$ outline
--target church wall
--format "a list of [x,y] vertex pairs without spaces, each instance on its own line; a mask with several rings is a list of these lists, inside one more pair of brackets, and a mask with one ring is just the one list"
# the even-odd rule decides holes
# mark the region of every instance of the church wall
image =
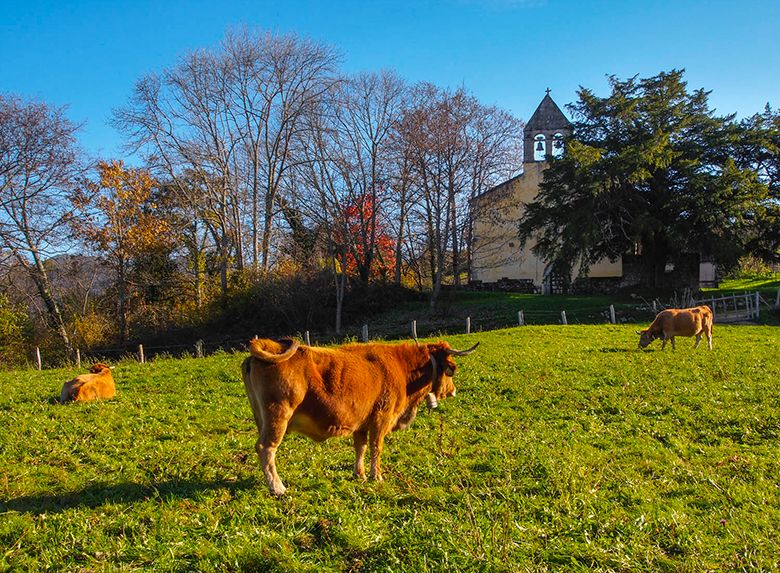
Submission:
[[[521,252],[518,237],[518,223],[521,218],[524,204],[533,201],[537,194],[547,162],[524,163],[524,173],[474,200],[472,206],[474,217],[471,279],[485,283],[496,283],[502,279],[519,280],[532,280],[535,286],[541,288],[547,263],[532,253],[534,242],[530,239]],[[620,278],[623,273],[622,259],[612,262],[605,259],[592,265],[588,274],[589,278]]]
[[522,252],[519,247],[518,224],[522,214],[522,204],[530,202],[535,198],[545,165],[544,163],[524,164],[524,173],[501,186],[474,200],[472,206],[474,213],[472,264],[471,278],[485,283],[492,283],[504,278],[515,280],[530,279],[537,286],[541,284],[546,264],[532,253],[533,242],[529,240]]
[[593,278],[605,278],[622,277],[623,273],[622,257],[613,262],[605,258],[592,265],[589,269],[588,273],[588,277]]

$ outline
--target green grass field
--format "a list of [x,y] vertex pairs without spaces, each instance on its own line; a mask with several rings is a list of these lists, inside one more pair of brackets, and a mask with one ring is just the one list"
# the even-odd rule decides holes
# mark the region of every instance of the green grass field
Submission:
[[765,326],[715,326],[715,350],[692,349],[692,339],[680,339],[676,349],[636,351],[636,325],[536,326],[448,337],[456,347],[482,342],[476,354],[459,359],[458,394],[434,411],[422,411],[411,429],[391,435],[384,446],[384,483],[354,481],[351,440],[337,438],[318,445],[298,435],[285,438],[276,463],[289,492],[279,501],[269,495],[253,449],[256,433],[238,370],[244,354],[220,354],[202,359],[158,359],[148,364],[118,363],[115,373],[119,396],[104,403],[62,406],[53,400],[75,369],[0,372],[0,570],[157,571],[764,571],[780,568],[780,328]]

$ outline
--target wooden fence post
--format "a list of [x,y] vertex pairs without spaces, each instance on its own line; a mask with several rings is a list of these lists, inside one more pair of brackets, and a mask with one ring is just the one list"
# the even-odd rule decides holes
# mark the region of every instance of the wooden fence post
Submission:
[[306,330],[304,334],[304,339],[305,343],[307,346],[311,346],[310,338],[310,334],[308,330]]
[[144,354],[143,345],[139,344],[138,348],[139,362],[143,364],[144,362],[145,364],[145,358]]
[[78,349],[76,349],[76,364],[77,368],[80,368],[81,366],[81,361],[80,350]]
[[195,344],[195,350],[196,358],[202,358],[203,356],[203,341],[199,339]]
[[413,339],[417,340],[417,324],[416,320],[412,320],[411,324],[411,328],[412,334]]
[[759,291],[755,291],[755,307],[756,313],[755,317],[758,318],[760,317],[760,295]]
[[563,325],[567,325],[566,311],[562,309],[561,314],[561,321]]
[[466,334],[470,334],[471,330],[471,318],[469,317],[467,317],[466,322]]
[[519,326],[523,326],[525,324],[524,321],[524,315],[523,310],[519,310],[518,313],[518,324]]
[[610,313],[610,320],[611,324],[616,324],[616,319],[614,305],[610,305],[609,309]]
[[653,313],[657,313],[657,309],[656,302],[654,299],[652,302],[652,309]]
[[775,308],[780,308],[780,288],[778,288],[777,295],[776,294]]
[[36,347],[36,358],[37,368],[40,372],[42,369],[42,363],[40,349],[39,347]]
[[363,342],[368,342],[368,325],[364,324],[362,328],[362,336]]

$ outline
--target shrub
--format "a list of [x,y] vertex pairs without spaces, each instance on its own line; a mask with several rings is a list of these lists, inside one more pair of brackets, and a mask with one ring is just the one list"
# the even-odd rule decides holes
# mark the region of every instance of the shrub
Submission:
[[29,328],[29,321],[26,313],[20,308],[10,303],[6,295],[0,294],[0,365],[5,367],[23,364],[26,360],[26,350],[29,342],[27,335]]
[[737,267],[730,274],[729,278],[740,279],[757,279],[772,278],[774,274],[772,268],[763,260],[751,254],[748,254],[741,257],[738,261]]

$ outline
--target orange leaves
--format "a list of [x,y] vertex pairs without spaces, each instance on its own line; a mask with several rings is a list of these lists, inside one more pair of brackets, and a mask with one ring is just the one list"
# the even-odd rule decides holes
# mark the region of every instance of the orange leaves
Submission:
[[76,232],[109,257],[127,260],[168,246],[170,226],[166,220],[155,214],[156,206],[153,200],[155,181],[146,170],[126,167],[121,161],[101,161],[97,166],[98,181],[89,183],[85,191],[78,194],[73,203],[87,214],[73,225]]

